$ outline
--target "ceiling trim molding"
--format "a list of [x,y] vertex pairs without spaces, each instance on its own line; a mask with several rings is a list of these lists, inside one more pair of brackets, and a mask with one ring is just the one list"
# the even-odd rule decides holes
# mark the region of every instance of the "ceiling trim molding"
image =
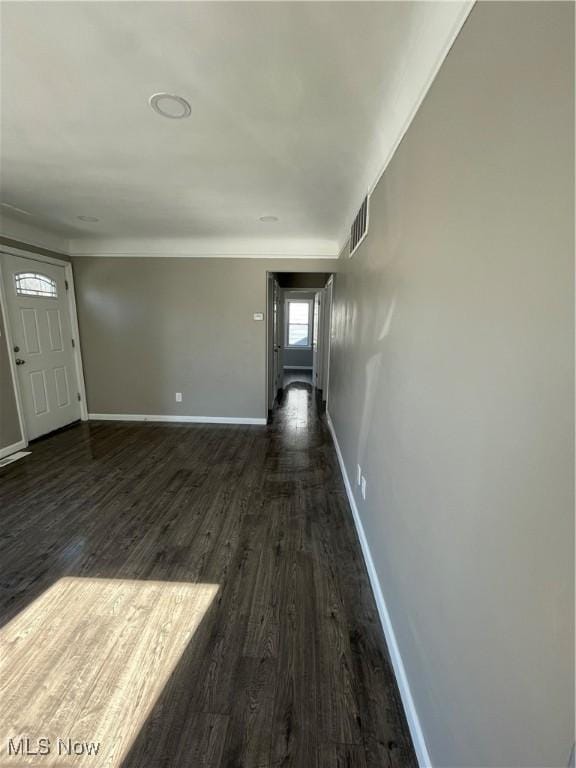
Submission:
[[0,235],[6,239],[22,243],[42,249],[57,253],[59,255],[68,254],[68,242],[67,238],[46,230],[30,222],[24,222],[11,217],[2,210],[0,221]]
[[15,252],[17,256],[23,253],[28,255],[32,254],[46,257],[50,257],[60,260],[69,261],[69,257],[67,252],[56,251],[35,245],[34,244],[17,240],[0,235],[0,249],[3,251]]
[[429,74],[402,126],[397,137],[386,156],[383,163],[379,164],[373,174],[373,180],[361,195],[354,209],[346,219],[346,227],[340,234],[338,240],[340,254],[350,238],[350,230],[358,210],[365,196],[372,194],[393,158],[433,83],[477,0],[463,0],[460,11],[457,16],[444,44],[430,69]]
[[339,254],[338,245],[335,241],[287,239],[250,240],[246,239],[184,239],[176,238],[170,239],[148,238],[144,239],[87,238],[70,241],[70,255],[77,257],[103,257],[196,258],[285,259],[317,259],[336,260]]
[[330,255],[306,254],[245,254],[183,253],[163,252],[99,252],[71,252],[70,256],[76,258],[175,258],[192,259],[196,258],[215,259],[254,259],[277,260],[323,260],[331,262],[338,262],[338,256]]

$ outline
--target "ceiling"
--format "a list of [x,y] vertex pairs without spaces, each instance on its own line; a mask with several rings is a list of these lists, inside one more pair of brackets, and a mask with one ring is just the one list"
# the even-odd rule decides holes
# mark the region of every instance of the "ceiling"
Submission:
[[[3,207],[10,217],[46,229],[90,249],[89,242],[110,243],[119,251],[145,243],[177,241],[204,253],[238,250],[311,255],[336,255],[361,199],[382,172],[469,10],[469,2],[56,2],[2,2],[1,157],[1,201],[29,212],[28,216]],[[160,90],[181,95],[191,103],[191,117],[179,121],[160,117],[149,107],[149,97]],[[260,222],[262,216],[278,216],[278,222]],[[79,221],[78,216],[98,217],[98,222]]]

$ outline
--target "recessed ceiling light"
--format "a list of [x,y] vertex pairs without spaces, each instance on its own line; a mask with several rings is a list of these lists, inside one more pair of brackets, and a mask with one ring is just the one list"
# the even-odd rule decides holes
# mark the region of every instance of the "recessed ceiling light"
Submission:
[[150,97],[149,103],[153,110],[162,116],[171,119],[180,119],[189,117],[191,113],[191,108],[189,103],[183,97],[173,94],[162,92],[157,93]]
[[77,217],[80,221],[94,223],[99,221],[99,218],[91,216],[77,216]]
[[264,216],[263,216],[258,219],[262,222],[267,223],[273,223],[279,221],[279,219],[277,216],[268,215]]
[[29,211],[20,208],[11,204],[7,203],[1,203],[2,207],[4,207],[12,211],[14,211],[21,214],[29,216],[32,215]]

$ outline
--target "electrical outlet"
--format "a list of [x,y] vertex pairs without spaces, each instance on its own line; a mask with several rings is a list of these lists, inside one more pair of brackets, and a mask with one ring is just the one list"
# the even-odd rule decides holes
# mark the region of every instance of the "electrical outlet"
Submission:
[[175,393],[175,398],[176,402],[182,402],[182,393],[178,392]]
[[357,468],[357,477],[356,481],[358,486],[361,484],[362,472],[361,467],[358,463]]
[[361,494],[364,501],[366,498],[366,479],[363,475],[361,478]]

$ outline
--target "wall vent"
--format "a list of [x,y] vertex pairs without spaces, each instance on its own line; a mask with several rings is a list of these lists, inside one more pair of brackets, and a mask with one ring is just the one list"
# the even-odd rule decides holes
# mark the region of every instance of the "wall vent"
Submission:
[[350,257],[351,257],[367,235],[369,219],[369,196],[367,195],[363,201],[351,227],[350,240]]

